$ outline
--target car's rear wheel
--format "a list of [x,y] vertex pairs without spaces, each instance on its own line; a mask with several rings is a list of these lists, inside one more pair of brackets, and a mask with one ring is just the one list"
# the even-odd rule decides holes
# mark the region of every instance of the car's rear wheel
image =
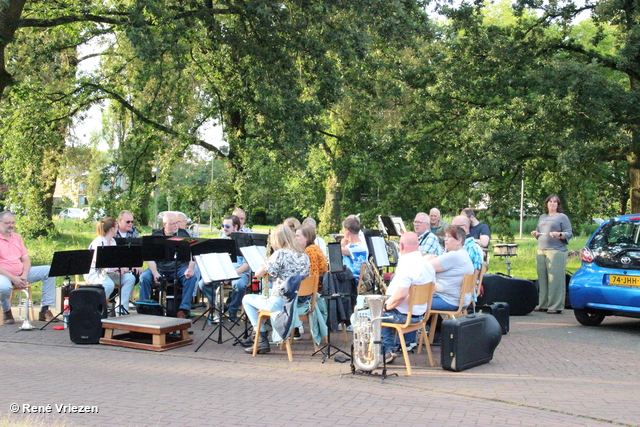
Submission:
[[596,313],[581,309],[574,309],[574,314],[579,323],[586,326],[597,326],[601,324],[605,317],[605,315],[600,313]]

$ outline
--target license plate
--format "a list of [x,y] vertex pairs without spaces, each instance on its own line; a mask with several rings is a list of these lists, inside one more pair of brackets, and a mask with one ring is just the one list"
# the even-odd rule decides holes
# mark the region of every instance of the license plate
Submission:
[[616,275],[609,275],[609,285],[625,287],[640,287],[640,276]]

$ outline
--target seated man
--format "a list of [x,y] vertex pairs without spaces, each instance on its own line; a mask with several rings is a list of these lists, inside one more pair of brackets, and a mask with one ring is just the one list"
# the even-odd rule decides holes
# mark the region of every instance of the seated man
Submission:
[[133,215],[130,211],[126,210],[122,210],[119,214],[117,221],[117,229],[115,237],[118,238],[139,238],[139,232],[135,224]]
[[481,222],[476,218],[474,210],[470,208],[466,208],[461,211],[461,215],[464,215],[468,217],[470,221],[469,233],[475,240],[481,248],[487,248],[489,245],[491,236],[489,228],[487,224]]
[[[395,274],[387,290],[387,294],[391,297],[385,302],[383,316],[388,318],[383,322],[401,324],[406,322],[407,316],[412,315],[411,323],[420,322],[427,308],[426,304],[414,307],[412,313],[408,313],[409,305],[408,297],[411,285],[422,285],[435,281],[435,272],[433,266],[420,254],[417,233],[407,232],[402,235],[399,244],[400,256]],[[391,328],[382,328],[382,337],[386,362],[391,363],[396,359],[394,338],[395,330]],[[405,334],[405,343],[415,342],[416,331]]]
[[436,234],[431,231],[429,225],[430,223],[429,218],[425,212],[419,212],[414,219],[414,230],[418,238],[420,252],[424,255],[432,254],[437,256],[443,254],[443,249]]
[[252,233],[253,231],[245,226],[246,216],[246,214],[244,210],[240,208],[236,208],[232,213],[232,215],[237,216],[240,221],[241,226],[239,230],[238,229],[239,232]]
[[361,238],[359,233],[361,232],[359,220],[354,216],[349,216],[342,222],[344,236],[340,243],[341,243],[343,258],[343,263],[352,273],[357,283],[359,280],[361,267],[362,263],[367,261],[368,257],[368,249],[366,244]]
[[[229,320],[233,322],[237,321],[237,312],[242,302],[245,292],[246,287],[249,281],[249,277],[251,272],[248,264],[242,256],[238,255],[237,260],[233,265],[239,277],[241,278],[231,281],[232,287],[228,311]],[[241,226],[239,218],[234,215],[228,215],[223,220],[223,228],[224,238],[229,239],[232,232],[238,232]],[[205,283],[201,280],[199,284],[200,288],[213,307],[215,304],[215,298],[214,291],[216,287],[223,283]]]
[[432,208],[429,213],[430,223],[430,231],[435,234],[438,238],[442,246],[444,243],[444,239],[445,231],[449,226],[448,222],[443,221],[440,211],[436,208]]
[[[457,311],[459,305],[463,280],[465,274],[474,274],[474,268],[470,258],[464,247],[464,242],[466,234],[462,227],[450,226],[445,233],[445,248],[447,252],[440,256],[432,258],[429,261],[435,269],[436,275],[436,292],[433,298],[432,310],[453,311]],[[471,295],[466,295],[464,303],[465,306],[469,304],[471,299]]]
[[43,321],[51,321],[54,317],[48,307],[55,304],[55,278],[49,276],[50,266],[31,266],[30,258],[20,235],[14,232],[15,226],[15,217],[11,212],[5,211],[0,213],[0,299],[5,323],[10,324],[15,323],[11,310],[11,294],[14,289],[25,289],[27,284],[42,281],[41,309],[38,320]]
[[191,237],[198,238],[199,234],[193,230],[190,229],[187,225],[187,219],[184,213],[178,212],[176,215],[179,225],[178,223],[179,228],[185,230]]
[[[140,238],[139,231],[135,225],[134,216],[129,210],[122,210],[119,214],[117,221],[116,233],[115,238]],[[139,278],[142,273],[142,267],[133,267],[130,271],[135,277],[134,287],[138,282]],[[122,304],[126,307],[135,308],[131,303],[123,298]],[[131,301],[135,303],[135,300]],[[119,284],[119,277],[118,282]]]
[[[159,278],[162,276],[179,280],[183,287],[182,292],[182,299],[177,312],[177,317],[182,318],[186,318],[190,315],[191,302],[194,289],[199,279],[199,275],[195,269],[195,262],[192,259],[188,262],[180,262],[177,267],[177,278],[176,276],[176,261],[164,261],[160,262],[148,261],[148,269],[140,276],[140,300],[150,299],[151,288],[153,283],[159,283]],[[163,229],[155,230],[152,234],[153,236],[174,237],[172,236],[189,237],[188,233],[183,229],[179,229],[177,217],[174,213],[166,213],[163,218]]]

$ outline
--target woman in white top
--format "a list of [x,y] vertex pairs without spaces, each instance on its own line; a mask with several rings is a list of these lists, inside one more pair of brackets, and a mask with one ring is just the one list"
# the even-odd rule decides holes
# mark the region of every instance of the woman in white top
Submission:
[[[464,242],[466,237],[466,233],[461,227],[455,226],[450,226],[445,231],[445,248],[447,252],[437,257],[429,259],[436,272],[436,292],[433,298],[432,309],[436,310],[453,311],[457,311],[459,303],[463,279],[465,274],[474,274],[474,268],[470,258],[467,252],[464,248]],[[465,305],[469,304],[471,297],[470,295],[465,295]]]
[[[261,277],[267,275],[272,279],[273,283],[268,299],[258,294],[245,295],[242,301],[245,312],[255,331],[258,325],[258,310],[279,311],[283,308],[284,300],[283,296],[285,284],[290,277],[297,275],[309,275],[310,269],[310,261],[303,249],[296,240],[294,232],[288,226],[281,224],[274,229],[270,236],[271,245],[274,250],[273,254],[265,260],[262,268],[255,272],[255,277]],[[265,353],[270,351],[267,332],[261,327],[260,339],[258,349],[258,353]],[[251,336],[241,344],[246,347],[246,352],[252,352],[253,339]]]
[[[100,284],[104,287],[107,301],[112,294],[115,287],[114,280],[120,281],[122,288],[121,292],[122,300],[127,306],[135,284],[135,276],[127,271],[120,277],[117,269],[96,268],[97,248],[100,246],[115,246],[116,243],[114,238],[117,232],[116,219],[109,217],[99,220],[97,223],[96,230],[98,235],[90,244],[89,249],[94,251],[90,273],[85,275],[85,280],[91,284]],[[125,314],[126,311],[120,308],[118,314]],[[120,307],[120,301],[118,301],[116,306]]]

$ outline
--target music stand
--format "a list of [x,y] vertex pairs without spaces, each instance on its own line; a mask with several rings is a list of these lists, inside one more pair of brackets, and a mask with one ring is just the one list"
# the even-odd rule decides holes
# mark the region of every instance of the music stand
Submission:
[[[93,250],[72,250],[70,251],[63,251],[55,252],[51,264],[49,273],[49,277],[60,277],[64,276],[67,282],[66,286],[70,288],[71,282],[70,275],[85,274],[90,271],[93,257]],[[60,315],[62,315],[63,311],[61,311],[52,319],[39,329],[43,330],[51,323],[57,320]]]
[[382,232],[388,236],[398,236],[400,235],[397,230],[394,222],[392,218],[388,216],[379,215],[379,226]]
[[231,239],[236,240],[238,248],[249,246],[267,246],[267,242],[269,235],[262,233],[253,233],[235,232],[231,232],[230,235]]
[[327,301],[327,305],[328,315],[327,320],[328,326],[327,343],[311,355],[313,356],[319,353],[323,355],[322,364],[329,358],[339,353],[342,353],[351,359],[351,355],[331,343],[331,302],[346,295],[338,293],[334,284],[335,274],[342,272],[344,269],[342,261],[341,245],[337,242],[331,242],[327,244],[329,257],[329,271],[326,277],[328,280],[324,283],[322,288],[323,292],[320,296]]
[[[241,337],[248,337],[248,328],[245,318],[245,330],[240,336],[236,336],[231,329],[238,324],[237,320],[229,329],[225,322],[225,318],[228,318],[224,311],[224,286],[223,282],[231,279],[230,275],[227,279],[219,280],[215,282],[221,282],[217,289],[212,289],[212,297],[213,301],[210,301],[210,306],[196,321],[203,317],[213,318],[215,313],[219,320],[218,322],[207,336],[193,352],[197,352],[206,341],[210,340],[218,344],[221,344],[231,340],[235,340],[234,345],[241,342]],[[237,262],[238,250],[236,240],[220,238],[218,239],[210,239],[211,243],[207,246],[209,253],[216,253],[228,255],[232,262]],[[222,334],[223,328],[232,336],[224,341],[222,338]],[[217,330],[217,339],[211,338]],[[202,331],[207,325],[207,323],[203,324]],[[241,233],[245,235],[250,233]]]
[[[174,262],[174,278],[173,282],[174,288],[174,301],[177,294],[177,281],[178,263],[191,261],[189,245],[189,240],[194,240],[190,238],[183,239],[181,236],[170,237],[166,236],[151,235],[142,237],[142,257],[144,261],[165,262]],[[162,285],[158,287],[152,286],[152,290],[158,290],[158,301],[166,313],[169,314],[166,298],[167,300],[167,282],[164,280]],[[162,299],[164,294],[164,305]],[[175,300],[173,309],[175,309]]]
[[118,298],[119,304],[111,310],[113,315],[122,314],[123,309],[125,314],[129,314],[128,310],[122,305],[122,274],[121,269],[124,267],[130,270],[135,267],[142,267],[143,263],[142,250],[141,246],[127,245],[129,246],[98,246],[96,257],[96,268],[117,268],[119,273],[120,283],[118,290]]

